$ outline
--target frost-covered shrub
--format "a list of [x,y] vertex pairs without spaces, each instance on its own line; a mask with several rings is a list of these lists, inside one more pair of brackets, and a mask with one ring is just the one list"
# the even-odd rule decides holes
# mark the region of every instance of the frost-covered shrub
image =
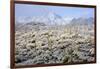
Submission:
[[85,61],[85,62],[89,61],[89,62],[94,60],[95,52],[94,47],[95,41],[94,43],[94,38],[91,34],[91,37],[88,33],[88,35],[81,33],[78,31],[74,31],[75,28],[73,29],[70,27],[64,27],[60,28],[55,29],[57,28],[53,29],[55,28],[53,28],[41,30],[37,30],[37,32],[33,27],[32,30],[24,32],[25,31],[16,31],[15,38],[15,60],[16,64],[21,65],[19,64],[23,65],[30,64],[28,65],[33,64],[42,64],[59,63],[68,63],[81,62]]

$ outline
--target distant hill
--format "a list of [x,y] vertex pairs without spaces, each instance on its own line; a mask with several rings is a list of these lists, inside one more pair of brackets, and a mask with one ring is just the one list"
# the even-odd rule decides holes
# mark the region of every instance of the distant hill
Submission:
[[84,18],[80,17],[81,18],[76,18],[78,19],[74,18],[72,19],[70,23],[72,25],[92,25],[94,23],[94,19],[92,17],[88,18]]

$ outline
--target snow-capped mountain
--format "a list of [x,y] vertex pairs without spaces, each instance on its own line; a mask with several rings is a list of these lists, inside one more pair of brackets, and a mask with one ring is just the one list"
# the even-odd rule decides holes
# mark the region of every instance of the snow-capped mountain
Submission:
[[48,13],[48,14],[43,16],[39,16],[27,17],[20,17],[17,19],[15,20],[19,23],[25,23],[23,24],[35,22],[36,23],[43,23],[47,25],[62,25],[68,23],[68,21],[66,21],[64,17],[62,17],[59,15],[55,13]]

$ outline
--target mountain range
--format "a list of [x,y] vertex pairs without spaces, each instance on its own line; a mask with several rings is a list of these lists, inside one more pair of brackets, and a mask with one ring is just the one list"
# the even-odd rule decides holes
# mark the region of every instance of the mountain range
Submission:
[[61,16],[55,13],[49,13],[48,15],[40,16],[26,17],[21,17],[17,19],[16,17],[15,20],[15,29],[17,30],[22,28],[23,29],[28,29],[28,28],[32,29],[34,26],[36,28],[41,27],[52,26],[56,26],[69,25],[74,25],[72,26],[79,25],[93,25],[94,21],[93,17],[85,18],[81,17],[77,18],[71,18],[70,20],[65,18],[66,17],[61,17]]

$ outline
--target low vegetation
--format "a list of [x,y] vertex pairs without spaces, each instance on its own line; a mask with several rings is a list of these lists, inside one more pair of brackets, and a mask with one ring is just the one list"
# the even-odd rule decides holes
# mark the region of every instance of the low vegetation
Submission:
[[[22,65],[39,64],[43,64],[60,63],[66,63],[64,64],[69,63],[82,62],[86,61],[84,62],[90,62],[94,61],[95,52],[94,51],[94,35],[93,32],[91,33],[90,31],[92,30],[85,30],[84,32],[84,28],[79,30],[79,29],[76,28],[72,29],[73,26],[69,27],[71,28],[64,27],[56,29],[52,28],[53,29],[38,30],[38,31],[33,29],[33,30],[28,31],[24,30],[23,31],[17,30],[15,34],[15,40],[16,38],[15,43],[16,43],[15,48],[15,59],[16,65]],[[93,34],[92,36],[91,34],[92,34]]]

